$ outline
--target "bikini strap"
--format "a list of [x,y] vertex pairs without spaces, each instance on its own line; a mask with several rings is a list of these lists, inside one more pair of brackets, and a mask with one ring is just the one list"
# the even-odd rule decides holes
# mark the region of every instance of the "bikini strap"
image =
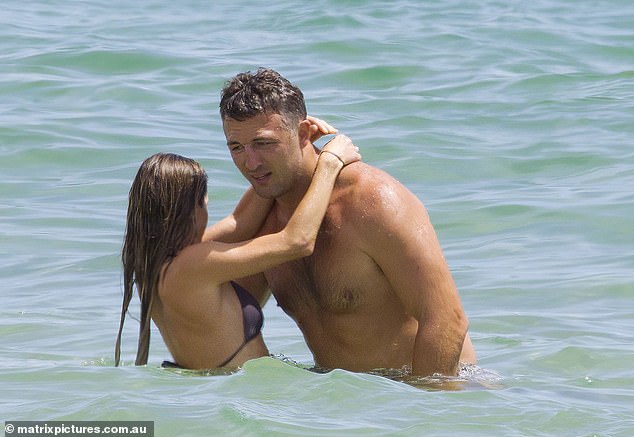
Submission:
[[221,364],[217,367],[225,367],[232,359],[236,357],[239,352],[246,346],[247,342],[245,340],[236,351]]

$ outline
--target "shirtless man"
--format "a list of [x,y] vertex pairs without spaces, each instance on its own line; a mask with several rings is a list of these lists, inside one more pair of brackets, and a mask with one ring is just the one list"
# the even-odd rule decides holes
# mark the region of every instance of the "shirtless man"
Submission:
[[[262,275],[244,279],[245,286],[263,302],[271,291],[282,309],[293,318],[301,330],[318,366],[362,372],[380,368],[411,369],[412,375],[428,376],[434,374],[457,375],[460,363],[475,363],[476,356],[467,331],[468,323],[454,282],[424,206],[411,192],[385,172],[361,162],[348,166],[340,173],[312,255],[266,271]],[[274,200],[273,205],[258,235],[277,232],[285,226],[308,187],[319,155],[311,140],[315,138],[315,123],[308,121],[302,92],[276,72],[261,68],[257,72],[239,74],[228,82],[222,93],[220,110],[228,147],[234,163],[260,196]],[[231,239],[240,225],[236,214],[208,230],[208,238]],[[332,133],[329,125],[321,124],[321,133]]]

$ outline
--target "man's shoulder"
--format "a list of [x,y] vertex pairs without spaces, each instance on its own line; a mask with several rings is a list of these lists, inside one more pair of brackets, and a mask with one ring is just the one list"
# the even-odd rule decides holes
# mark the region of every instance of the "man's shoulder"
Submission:
[[382,187],[386,185],[400,185],[396,179],[386,172],[378,168],[363,162],[356,162],[344,168],[339,178],[338,183],[341,187],[352,189],[351,193],[358,194],[370,193],[374,190]]
[[365,212],[373,211],[377,213],[381,211],[391,211],[405,207],[413,201],[418,203],[418,201],[410,191],[396,179],[388,173],[378,168],[359,161],[347,167],[342,171],[338,185],[340,189],[340,199],[347,209],[358,210]]

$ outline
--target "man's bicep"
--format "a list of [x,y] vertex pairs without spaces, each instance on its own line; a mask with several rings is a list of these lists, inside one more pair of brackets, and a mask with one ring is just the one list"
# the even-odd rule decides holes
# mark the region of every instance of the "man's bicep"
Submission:
[[370,245],[367,249],[384,274],[394,293],[406,312],[418,321],[418,327],[412,360],[412,372],[417,375],[429,375],[433,373],[454,374],[460,355],[467,327],[467,322],[454,281],[427,213],[421,202],[408,191],[396,189],[394,196],[386,196],[381,206],[372,209],[374,216],[365,232]]
[[427,212],[421,202],[411,193],[402,188],[400,192],[384,197],[381,203],[373,209],[373,215],[365,229],[369,252],[381,269],[408,313],[420,320],[432,311],[438,305],[444,308],[449,304],[453,306],[452,300],[455,293],[455,286]]

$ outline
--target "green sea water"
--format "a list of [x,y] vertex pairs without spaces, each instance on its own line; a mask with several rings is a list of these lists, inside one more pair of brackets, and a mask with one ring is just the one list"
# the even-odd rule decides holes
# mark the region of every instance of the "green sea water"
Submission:
[[[628,0],[576,1],[342,1],[217,2],[4,0],[0,10],[0,416],[4,420],[152,420],[156,436],[485,436],[634,436],[634,226],[634,3]],[[326,119],[359,144],[365,161],[394,175],[424,202],[434,224],[469,317],[480,368],[456,391],[341,370],[326,373],[311,372],[312,357],[294,323],[271,301],[265,308],[265,340],[274,357],[254,360],[234,374],[199,375],[159,368],[169,354],[155,330],[148,367],[134,367],[137,323],[129,318],[123,346],[123,367],[113,368],[113,352],[122,295],[120,261],[127,193],[139,163],[153,152],[170,151],[193,157],[206,166],[210,179],[210,221],[228,214],[246,186],[227,153],[217,108],[221,86],[231,75],[261,66],[274,67],[304,90],[309,112]]]

